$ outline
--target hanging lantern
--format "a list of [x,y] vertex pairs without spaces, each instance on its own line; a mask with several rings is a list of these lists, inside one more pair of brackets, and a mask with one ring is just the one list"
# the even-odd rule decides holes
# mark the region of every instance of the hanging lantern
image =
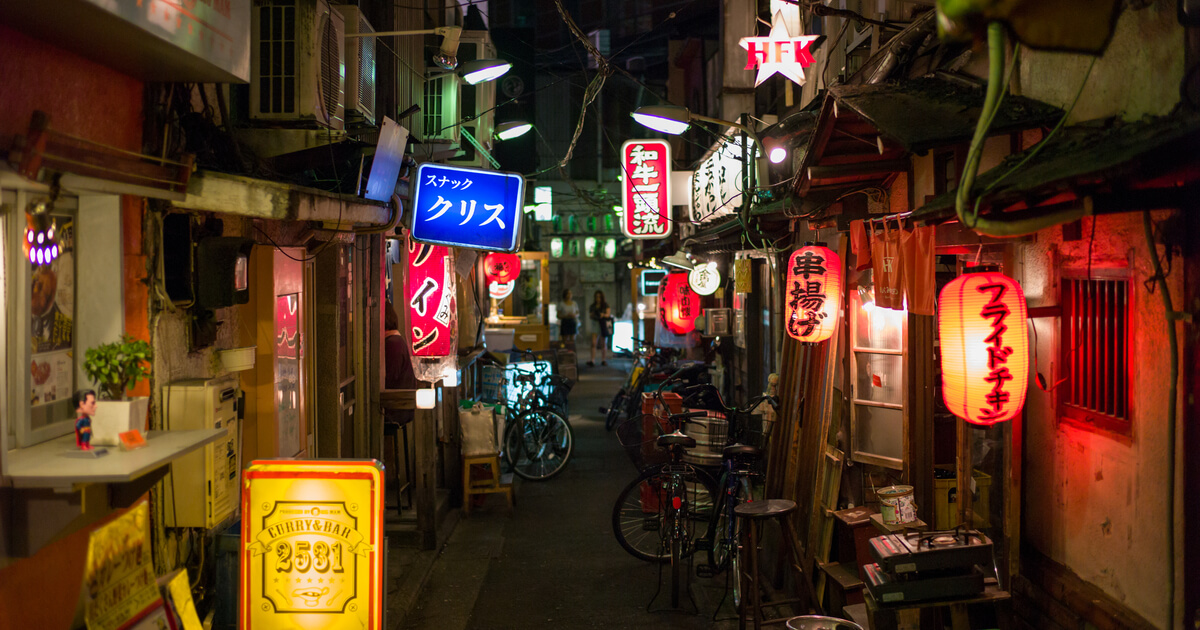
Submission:
[[805,246],[795,251],[789,259],[786,283],[786,328],[789,335],[799,341],[818,342],[829,339],[836,330],[841,309],[842,283],[842,266],[839,256],[831,249],[820,246]]
[[419,381],[434,382],[443,379],[451,369],[457,369],[457,315],[454,258],[450,247],[421,243],[408,239],[409,260],[406,296],[411,332],[409,339],[414,374]]
[[669,273],[666,278],[660,285],[660,297],[659,301],[660,317],[667,329],[676,334],[686,334],[695,329],[695,319],[701,314],[700,297],[689,285],[688,273]]
[[485,276],[489,281],[502,284],[515,280],[520,272],[520,258],[517,254],[493,252],[486,256],[484,262]]
[[942,359],[942,398],[951,412],[969,422],[985,426],[1012,419],[1021,411],[1025,400],[1029,371],[1029,353],[1026,304],[1022,289],[1015,280],[996,272],[968,273],[952,280],[940,293],[938,308],[938,327]]

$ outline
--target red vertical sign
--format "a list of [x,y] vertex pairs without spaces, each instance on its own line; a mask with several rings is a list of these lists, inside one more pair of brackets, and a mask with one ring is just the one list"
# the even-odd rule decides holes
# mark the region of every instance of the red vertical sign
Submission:
[[672,230],[670,188],[671,161],[669,144],[662,140],[629,140],[622,145],[621,162],[623,174],[623,211],[622,230],[625,236],[635,239],[660,239],[668,237]]
[[427,357],[448,356],[456,353],[457,334],[455,329],[456,307],[453,261],[448,247],[414,242],[410,239],[408,243],[409,251],[409,269],[406,295],[411,329],[410,341],[413,357]]

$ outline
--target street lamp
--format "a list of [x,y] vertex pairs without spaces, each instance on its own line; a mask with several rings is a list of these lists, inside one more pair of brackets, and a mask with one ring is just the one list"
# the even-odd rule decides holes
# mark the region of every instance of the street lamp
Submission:
[[507,73],[511,68],[513,64],[501,59],[481,59],[463,63],[456,71],[467,84],[474,85],[484,82],[493,80]]
[[695,265],[688,257],[686,252],[682,250],[677,250],[674,254],[666,256],[662,260],[662,264],[672,267],[689,271],[693,269]]
[[739,123],[715,118],[708,117],[693,113],[684,106],[644,106],[639,108],[630,115],[641,124],[654,130],[671,135],[679,135],[688,129],[693,121],[709,122],[734,128],[743,132],[754,141],[762,153],[767,154],[761,141],[756,133],[748,127]]
[[494,136],[501,141],[512,139],[523,135],[532,129],[532,124],[525,121],[509,121],[497,125],[495,129]]

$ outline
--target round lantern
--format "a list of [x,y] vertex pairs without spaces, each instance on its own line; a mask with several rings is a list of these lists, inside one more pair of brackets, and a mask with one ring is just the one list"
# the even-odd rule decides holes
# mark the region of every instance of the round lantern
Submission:
[[504,284],[516,279],[520,272],[520,258],[517,254],[493,252],[485,257],[484,265],[486,278],[492,282]]
[[687,273],[671,273],[661,282],[659,305],[661,318],[664,324],[673,334],[685,334],[695,330],[695,319],[701,314],[700,297],[689,285]]
[[839,256],[829,248],[818,246],[805,246],[795,251],[789,259],[785,286],[786,328],[789,335],[799,341],[818,342],[829,339],[836,330],[841,308],[842,284],[842,266]]
[[1026,303],[1021,287],[1015,280],[996,272],[964,274],[947,284],[940,293],[938,308],[938,326],[942,359],[942,398],[951,412],[969,422],[985,426],[1009,420],[1019,414],[1025,401],[1029,370],[1029,350]]

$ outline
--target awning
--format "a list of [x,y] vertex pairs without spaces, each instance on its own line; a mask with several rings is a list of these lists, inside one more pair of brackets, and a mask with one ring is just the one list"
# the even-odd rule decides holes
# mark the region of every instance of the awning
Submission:
[[361,224],[384,225],[392,219],[391,210],[386,204],[347,195],[343,195],[272,181],[250,178],[211,171],[198,171],[192,175],[184,200],[173,203],[175,207],[188,210],[214,212],[262,219],[329,222],[344,225]]
[[[1094,213],[1178,207],[1188,195],[1194,195],[1200,176],[1200,153],[1196,149],[1200,136],[1200,115],[1182,114],[1127,123],[1112,120],[1063,128],[1037,155],[1013,171],[1034,149],[1010,155],[1001,164],[977,177],[974,188],[981,192],[1012,170],[987,196],[980,208],[1018,211],[1039,207],[1071,203],[1090,196]],[[951,191],[936,197],[913,213],[912,219],[934,223],[955,216],[955,193]]]
[[[962,77],[936,78],[911,79],[893,83],[839,86],[831,88],[825,99],[811,143],[800,165],[795,190],[798,195],[807,197],[810,191],[826,188],[859,188],[884,185],[890,178],[909,169],[909,154],[970,141],[984,98],[984,91]],[[1007,97],[1003,102],[993,124],[993,135],[1053,124],[1063,113],[1058,108],[1023,97]]]

